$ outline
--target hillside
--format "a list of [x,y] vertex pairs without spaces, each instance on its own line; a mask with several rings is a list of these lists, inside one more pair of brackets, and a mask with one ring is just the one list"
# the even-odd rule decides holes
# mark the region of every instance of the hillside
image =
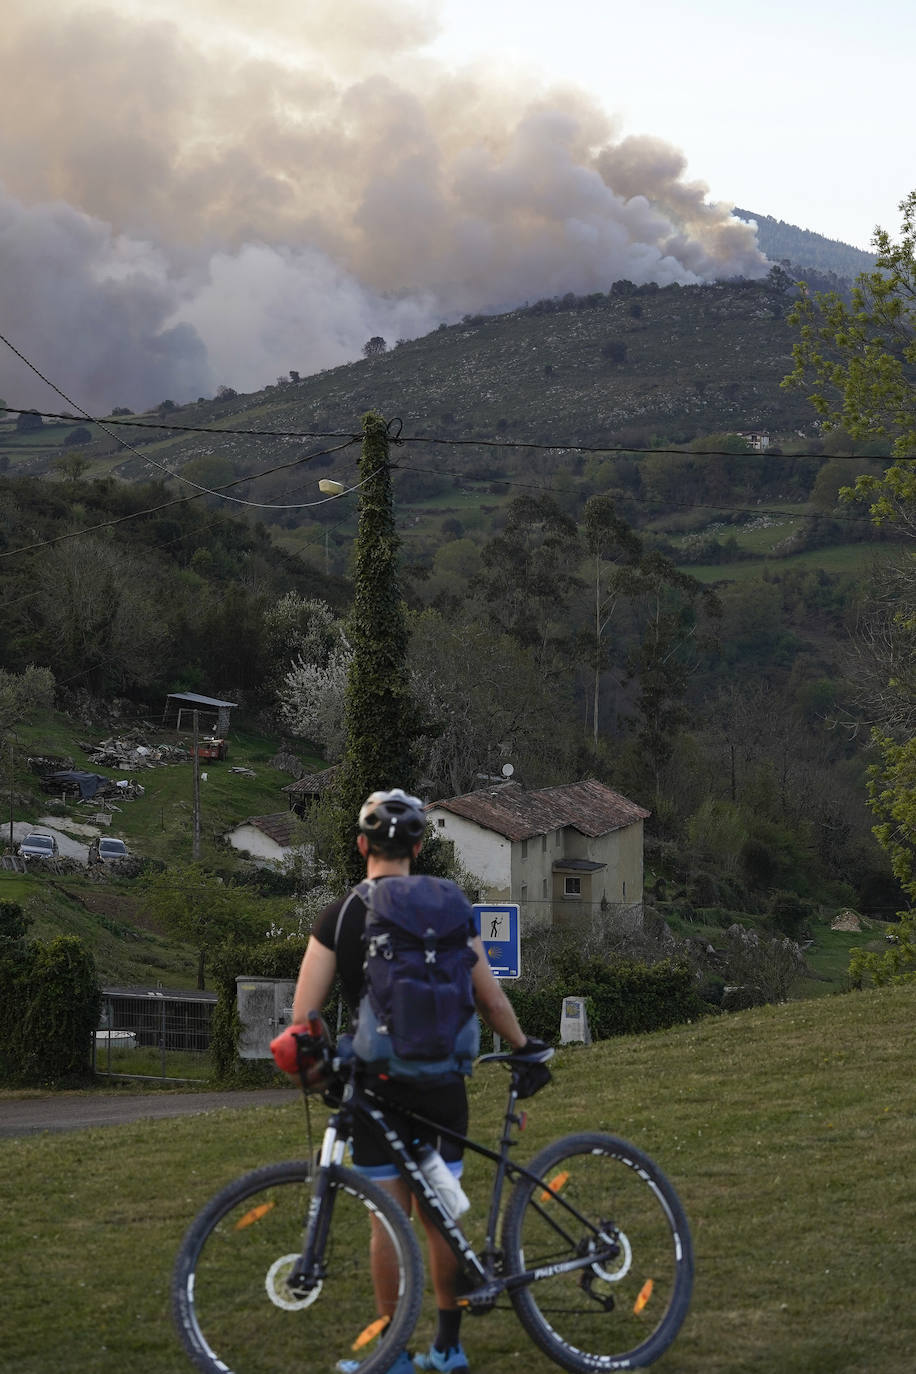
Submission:
[[845,243],[771,217],[736,207],[733,213],[740,219],[756,222],[758,243],[763,252],[774,262],[788,261],[802,273],[810,267],[850,281],[860,273],[873,270],[876,259],[875,254]]
[[[657,1034],[562,1050],[555,1063],[554,1083],[530,1102],[518,1157],[523,1163],[551,1138],[580,1129],[601,1129],[631,1139],[659,1161],[685,1203],[697,1257],[692,1308],[676,1344],[653,1368],[669,1374],[909,1374],[916,1337],[916,1308],[909,1298],[914,1259],[911,1157],[916,1085],[911,1066],[912,989],[899,988],[747,1012]],[[75,1369],[111,1374],[128,1367],[140,1374],[186,1374],[188,1366],[167,1321],[168,1275],[181,1237],[192,1216],[219,1187],[251,1167],[307,1154],[301,1100],[291,1090],[288,1103],[4,1141],[5,1171],[0,1186],[11,1265],[5,1292],[2,1374],[66,1374]],[[532,1347],[509,1309],[465,1322],[464,1340],[477,1374],[547,1374],[556,1369]],[[471,1082],[472,1132],[485,1144],[494,1144],[504,1095],[499,1070],[480,1069]],[[480,1239],[490,1168],[475,1158],[463,1180],[473,1205],[466,1221],[472,1240]],[[47,1290],[55,1292],[54,1322],[34,1294]],[[424,1312],[417,1342],[429,1340],[431,1311]]]
[[[290,431],[352,432],[361,413],[370,408],[401,417],[410,438],[535,440],[544,443],[614,444],[658,439],[684,441],[702,433],[762,428],[789,434],[812,423],[802,395],[779,388],[791,365],[792,334],[784,322],[785,298],[766,283],[746,282],[662,289],[617,283],[608,294],[547,300],[499,316],[475,316],[421,338],[392,345],[382,354],[294,381],[287,379],[249,396],[231,396],[167,411],[165,422]],[[164,439],[128,425],[121,433],[159,463],[222,458],[239,474],[261,465],[249,437],[228,437],[215,449],[212,437],[177,435]],[[40,471],[55,444],[42,444],[42,435],[7,436],[2,446],[12,472]],[[94,457],[109,453],[122,475],[138,476],[142,465],[101,438],[86,450]],[[447,456],[449,470],[478,466],[482,455],[472,449]],[[69,429],[46,434],[60,445]]]

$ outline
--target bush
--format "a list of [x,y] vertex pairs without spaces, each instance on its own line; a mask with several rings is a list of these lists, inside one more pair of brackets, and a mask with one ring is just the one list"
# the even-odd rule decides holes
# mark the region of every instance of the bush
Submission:
[[554,1043],[558,1041],[562,998],[574,995],[585,998],[591,1033],[594,1039],[652,1031],[697,1018],[712,1010],[697,991],[693,973],[684,961],[667,959],[652,965],[622,959],[609,960],[586,959],[574,951],[567,951],[559,958],[555,982],[530,990],[517,985],[506,990],[525,1033]]
[[84,1081],[92,1076],[92,1048],[101,1006],[101,994],[92,955],[79,938],[65,935],[48,942],[27,942],[24,937],[28,922],[15,904],[3,903],[0,915],[0,1077],[3,1081],[28,1084],[66,1084]]

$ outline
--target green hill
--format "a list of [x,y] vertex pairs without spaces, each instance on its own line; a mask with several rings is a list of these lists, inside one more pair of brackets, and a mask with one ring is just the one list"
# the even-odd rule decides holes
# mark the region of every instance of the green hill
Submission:
[[802,271],[809,268],[815,268],[850,281],[860,273],[871,271],[876,261],[875,254],[795,225],[747,210],[736,208],[733,213],[740,219],[756,222],[758,243],[763,252],[774,262],[788,261]]
[[[916,1337],[916,1308],[911,1299],[914,1268],[912,1150],[916,1089],[911,1060],[914,989],[896,988],[737,1014],[658,1034],[560,1051],[553,1084],[529,1104],[529,1123],[518,1152],[522,1161],[554,1136],[591,1127],[634,1140],[662,1164],[684,1201],[694,1237],[697,1273],[693,1305],[678,1341],[653,1368],[673,1374],[909,1374]],[[5,1141],[1,1196],[10,1264],[5,1289],[1,1374],[114,1374],[128,1366],[138,1374],[184,1374],[189,1367],[170,1329],[167,1299],[169,1270],[186,1224],[216,1188],[252,1166],[308,1154],[300,1098],[290,1091],[288,1104]],[[511,1312],[499,1310],[479,1320],[467,1319],[463,1335],[475,1374],[546,1374],[554,1367],[532,1348]],[[498,1071],[480,1069],[472,1081],[472,1130],[487,1145],[495,1142],[504,1081]],[[474,1160],[467,1172],[469,1234],[479,1240],[489,1170]],[[419,1346],[430,1339],[429,1304],[416,1334]],[[36,1294],[54,1293],[54,1321]]]

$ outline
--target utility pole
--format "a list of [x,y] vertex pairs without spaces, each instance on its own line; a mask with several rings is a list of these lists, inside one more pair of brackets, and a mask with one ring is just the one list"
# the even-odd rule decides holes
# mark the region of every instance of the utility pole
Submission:
[[14,750],[13,739],[11,735],[9,742],[9,851],[11,855],[15,853],[14,846],[14,822],[13,818],[14,806],[13,775]]
[[200,855],[200,778],[199,755],[199,713],[195,708],[193,712],[193,820],[192,843],[192,858],[194,862],[198,862]]
[[341,876],[356,882],[365,868],[356,848],[354,820],[365,797],[376,788],[404,787],[408,791],[412,784],[413,748],[416,727],[406,665],[408,637],[406,616],[399,586],[399,540],[394,517],[388,426],[382,417],[371,412],[363,417],[363,441],[359,469],[359,519],[355,550],[354,594],[346,628],[354,654],[348,672],[345,715],[347,742],[335,787],[336,865]]

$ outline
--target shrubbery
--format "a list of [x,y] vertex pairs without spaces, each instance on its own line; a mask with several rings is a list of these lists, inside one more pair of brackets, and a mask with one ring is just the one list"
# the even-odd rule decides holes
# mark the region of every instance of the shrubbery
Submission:
[[47,942],[30,942],[25,938],[30,922],[17,904],[5,902],[0,903],[0,1082],[30,1084],[59,1084],[83,1081],[92,1075],[93,1036],[99,1020],[101,994],[91,953],[77,936],[62,936]]
[[592,1039],[599,1040],[615,1036],[653,1031],[698,1018],[714,1009],[700,995],[693,972],[684,961],[670,959],[649,965],[621,958],[591,960],[568,950],[559,958],[554,981],[531,989],[511,985],[507,991],[523,1028],[528,1034],[556,1043],[558,1039],[562,998],[569,996],[584,997]]

